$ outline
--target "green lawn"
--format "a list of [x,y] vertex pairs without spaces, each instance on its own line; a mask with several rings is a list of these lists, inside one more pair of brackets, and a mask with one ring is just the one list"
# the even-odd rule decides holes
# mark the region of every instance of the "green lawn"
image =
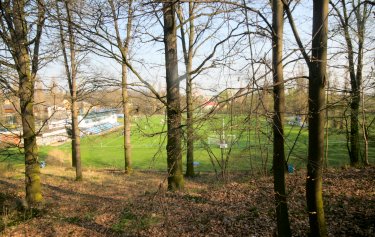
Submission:
[[[237,117],[230,123],[228,118],[221,115],[212,120],[200,124],[195,145],[195,161],[199,162],[197,171],[214,171],[206,148],[208,144],[213,154],[220,161],[222,152],[227,155],[230,150],[228,166],[230,170],[250,170],[250,168],[270,167],[272,163],[272,136],[270,137],[270,128],[266,121],[254,122],[250,128],[244,130],[244,117]],[[166,142],[166,127],[163,116],[154,116],[147,119],[143,117],[135,118],[132,127],[132,143],[133,167],[137,169],[166,170],[166,154],[165,150]],[[124,167],[123,154],[123,137],[121,131],[115,131],[108,134],[83,137],[81,141],[81,153],[83,168],[113,168],[120,169]],[[290,154],[289,161],[297,168],[305,168],[307,159],[307,129],[302,129],[300,134],[300,128],[287,125],[285,129],[286,139],[286,156]],[[329,135],[328,166],[341,166],[349,163],[345,139],[345,134],[334,132]],[[65,152],[65,156],[70,157],[70,142],[57,146],[40,146],[40,157],[43,161],[53,149]],[[223,118],[224,120],[224,134],[226,135],[229,148],[221,150],[217,143],[223,132]],[[22,155],[16,155],[4,161],[23,165]],[[375,163],[375,146],[370,142],[369,161]],[[298,139],[293,148],[294,142],[299,133]],[[218,165],[215,159],[214,164]],[[263,132],[254,132],[258,130]]]

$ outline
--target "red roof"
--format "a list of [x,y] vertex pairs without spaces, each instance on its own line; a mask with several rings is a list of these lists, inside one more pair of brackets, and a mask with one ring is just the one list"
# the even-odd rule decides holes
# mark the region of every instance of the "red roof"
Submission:
[[3,107],[5,113],[15,113],[16,111],[16,110],[12,104],[5,104]]
[[204,103],[204,106],[216,106],[219,104],[216,102],[212,101],[208,101]]

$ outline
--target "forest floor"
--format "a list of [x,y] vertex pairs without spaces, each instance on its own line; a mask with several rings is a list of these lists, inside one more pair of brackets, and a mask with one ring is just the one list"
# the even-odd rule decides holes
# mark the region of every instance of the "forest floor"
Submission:
[[[193,179],[187,179],[185,184],[186,188],[183,192],[166,192],[166,175],[155,172],[136,172],[130,176],[125,176],[122,172],[115,170],[85,170],[84,181],[78,182],[74,181],[74,170],[49,166],[42,170],[43,193],[45,201],[42,207],[31,212],[22,210],[22,199],[24,195],[24,180],[22,170],[3,171],[0,177],[0,211],[1,217],[0,228],[2,236],[172,236],[274,236],[276,226],[274,206],[272,177],[252,176],[243,174],[232,175],[227,182],[216,181],[214,174],[201,174]],[[330,236],[375,236],[375,166],[362,169],[338,169],[325,171],[323,188],[327,226]],[[287,179],[289,212],[293,236],[306,236],[308,232],[308,219],[305,202],[305,172],[301,170],[289,175]]]

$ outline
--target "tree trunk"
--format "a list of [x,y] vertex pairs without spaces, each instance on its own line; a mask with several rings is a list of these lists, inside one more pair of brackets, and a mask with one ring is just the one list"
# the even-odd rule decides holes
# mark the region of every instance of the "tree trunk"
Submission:
[[71,83],[70,93],[71,97],[72,126],[72,159],[74,166],[76,169],[76,180],[82,180],[81,154],[80,151],[80,134],[78,117],[78,113],[79,113],[77,104],[78,100],[77,93],[77,81],[76,77],[77,73],[77,68],[75,52],[75,38],[73,34],[71,14],[71,2],[65,1],[66,6],[68,21],[68,28],[70,51],[70,55]]
[[328,12],[328,4],[329,0],[315,0],[313,6],[312,57],[309,66],[309,136],[308,159],[306,185],[306,195],[309,218],[311,236],[327,236],[327,231],[325,222],[322,192],[322,173],[324,154],[324,123],[325,117],[324,113],[325,101],[325,88],[327,77],[326,73],[327,55]]
[[[350,134],[353,136],[353,140],[351,140],[351,145],[356,147],[356,155],[355,159],[351,160],[351,166],[358,166],[359,164],[360,143],[359,124],[359,117],[360,111],[359,111],[361,100],[362,72],[363,74],[363,56],[364,52],[363,52],[365,32],[365,26],[368,15],[367,6],[366,2],[363,6],[363,10],[361,13],[361,6],[358,6],[355,12],[357,25],[358,49],[357,63],[355,83],[352,86],[352,103],[353,103],[351,116],[352,115],[355,122],[351,122],[351,125],[354,126],[354,131]],[[355,88],[353,86],[355,84]]]
[[[187,144],[186,162],[187,160],[186,174],[184,174],[188,177],[195,177],[194,164],[194,132],[193,107],[193,87],[192,78],[191,71],[192,73],[193,53],[194,49],[193,47],[195,35],[194,17],[194,10],[193,3],[189,2],[189,30],[188,49],[186,46],[184,27],[180,27],[182,43],[186,73],[186,110],[187,118],[186,122],[187,138]],[[180,24],[183,24],[184,20],[182,16],[182,12],[179,12]]]
[[[323,165],[324,169],[326,169],[328,168],[328,164],[329,146],[329,111],[327,108],[325,111],[325,115],[326,123],[325,121],[326,126],[325,131],[325,149],[324,151],[325,153]],[[328,106],[329,102],[329,93],[330,85],[329,78],[327,78],[327,83],[326,98],[326,102],[325,102]]]
[[[132,172],[131,155],[131,122],[129,110],[129,103],[127,79],[127,67],[124,61],[123,63],[122,68],[122,98],[124,117],[124,149],[125,169],[125,173],[129,174]],[[132,6],[132,0],[128,1],[129,6],[128,11],[128,19],[127,24],[126,37],[123,52],[123,57],[128,57],[129,46],[131,38],[132,24],[133,17]]]
[[362,87],[362,128],[364,143],[364,150],[363,159],[364,165],[368,166],[369,165],[368,152],[368,130],[366,125],[366,121],[365,104],[365,97],[364,90]]
[[13,9],[14,31],[12,46],[13,50],[12,55],[14,59],[19,78],[19,93],[21,113],[23,134],[25,159],[25,173],[26,195],[26,199],[28,207],[32,207],[41,203],[43,199],[41,191],[40,176],[40,169],[38,159],[38,149],[36,141],[35,118],[33,113],[34,101],[35,70],[31,71],[32,65],[29,54],[27,40],[28,38],[26,24],[25,2],[22,0],[14,1]]
[[[76,179],[77,181],[82,180],[82,169],[81,163],[80,142],[80,132],[78,124],[79,123],[78,118],[77,98],[76,95],[76,86],[74,82],[73,84],[73,95],[71,99],[72,127],[72,161],[74,161],[74,166],[76,170]],[[75,80],[72,81],[75,82]]]
[[179,89],[178,68],[176,34],[175,11],[175,3],[171,1],[163,3],[164,29],[165,59],[167,91],[167,125],[168,129],[167,136],[167,153],[168,175],[168,190],[178,190],[183,189],[184,184],[182,166],[181,139],[181,122],[180,99]]
[[122,67],[122,100],[124,119],[124,131],[123,129],[124,137],[124,151],[125,169],[125,173],[129,174],[132,172],[131,153],[131,139],[130,135],[131,129],[131,124],[129,110],[129,106],[127,86],[127,67],[123,62]]
[[[360,159],[360,143],[359,124],[360,104],[361,102],[360,93],[362,81],[363,61],[363,51],[365,28],[366,21],[368,17],[367,3],[363,3],[363,8],[359,5],[356,6],[354,0],[350,2],[353,7],[356,7],[356,10],[348,14],[347,3],[345,0],[341,0],[342,12],[339,9],[336,4],[330,2],[336,12],[343,31],[344,37],[346,42],[348,61],[351,89],[350,94],[350,106],[351,110],[350,117],[350,132],[348,137],[350,142],[349,151],[350,162],[351,166],[358,166]],[[349,29],[354,29],[353,22],[350,18],[353,12],[355,16],[355,22],[357,25],[357,30],[356,34],[351,34]],[[353,47],[352,37],[357,37],[358,46],[357,53]],[[357,60],[354,59],[354,55],[357,55]],[[356,68],[355,67],[355,61],[357,61]]]
[[[194,126],[193,115],[193,111],[192,90],[192,83],[191,76],[187,76],[186,83],[186,90],[187,116],[186,127],[187,125],[187,152],[186,156],[187,160],[186,177],[193,177],[195,176],[194,165],[194,129],[193,124]],[[191,70],[191,63],[190,65],[190,72]]]
[[21,113],[24,145],[25,159],[25,173],[26,195],[26,199],[28,207],[31,207],[38,204],[43,200],[40,182],[40,171],[38,157],[38,147],[36,143],[34,108],[34,92],[35,78],[30,70],[31,66],[31,61],[27,46],[27,37],[25,5],[24,0],[16,1],[13,5],[13,9],[14,19],[14,34],[13,56],[16,63],[16,67],[19,78],[19,90]]
[[351,88],[352,86],[351,95],[351,99],[350,106],[351,110],[350,117],[350,165],[353,166],[358,166],[359,164],[360,145],[359,142],[359,113],[360,97],[359,88],[357,88],[357,82],[355,82],[351,81]]
[[72,156],[72,165],[76,170],[76,180],[82,180],[83,176],[82,175],[81,156],[80,149],[80,134],[78,117],[78,113],[79,113],[77,104],[78,100],[77,93],[77,78],[76,80],[77,70],[76,55],[75,46],[76,46],[74,33],[73,32],[73,24],[71,12],[71,0],[65,0],[66,18],[68,29],[69,48],[70,56],[70,60],[68,60],[68,55],[66,49],[64,34],[61,16],[58,4],[56,1],[56,7],[57,11],[60,30],[60,37],[64,60],[65,69],[69,87],[71,107],[71,118],[72,134],[71,138]]
[[25,162],[25,173],[26,195],[26,199],[28,207],[36,205],[42,201],[42,197],[40,179],[40,169],[38,159],[38,149],[36,141],[35,124],[35,118],[33,113],[34,101],[33,97],[34,93],[34,81],[31,75],[29,67],[30,67],[30,59],[27,51],[23,48],[19,47],[20,52],[15,53],[19,55],[18,60],[19,72],[18,70],[20,88],[19,86],[20,102],[22,123],[24,144]]
[[273,81],[275,85],[273,89],[274,95],[274,105],[273,128],[273,134],[274,138],[273,145],[273,169],[274,183],[275,199],[278,235],[279,236],[291,236],[291,232],[288,214],[288,209],[285,182],[285,171],[286,164],[284,146],[284,127],[283,125],[285,109],[285,95],[283,79],[283,66],[282,61],[283,39],[283,24],[284,22],[283,17],[284,9],[282,0],[273,0],[272,5],[273,17],[273,21],[272,25],[273,29],[272,41],[273,49]]
[[130,174],[132,172],[131,153],[131,123],[129,109],[128,84],[127,86],[127,71],[128,67],[126,63],[128,55],[129,47],[131,39],[133,14],[132,7],[133,0],[128,0],[128,15],[126,33],[126,38],[123,43],[120,32],[118,21],[117,11],[113,0],[108,0],[109,5],[110,4],[116,35],[117,46],[121,53],[122,59],[122,81],[121,85],[122,95],[122,102],[124,118],[124,126],[123,130],[124,136],[124,150],[125,172],[126,174]]
[[360,99],[359,87],[357,79],[357,76],[355,72],[354,55],[354,51],[349,31],[349,18],[347,15],[346,5],[345,1],[342,1],[343,5],[343,10],[344,22],[343,20],[342,25],[344,32],[344,34],[347,45],[347,49],[349,68],[350,82],[351,88],[350,95],[351,99],[350,104],[351,109],[350,120],[350,133],[349,137],[350,141],[350,150],[349,154],[350,160],[350,164],[353,166],[357,166],[359,162],[359,150],[360,152],[359,143],[359,129],[358,122],[359,124],[358,118]]
[[[27,207],[31,208],[36,206],[41,203],[43,199],[41,190],[40,177],[40,171],[38,157],[38,149],[36,141],[35,121],[34,112],[34,95],[35,79],[39,66],[39,52],[40,44],[45,18],[45,4],[43,0],[36,1],[37,6],[36,11],[26,13],[25,10],[30,8],[30,2],[23,0],[14,0],[0,3],[0,9],[1,15],[0,20],[2,25],[8,29],[5,31],[0,31],[2,42],[12,57],[14,62],[13,68],[17,71],[19,81],[17,95],[20,101],[20,112],[22,123],[22,137],[24,144],[25,168],[25,179]],[[33,20],[31,22],[26,21],[29,16],[28,20]]]

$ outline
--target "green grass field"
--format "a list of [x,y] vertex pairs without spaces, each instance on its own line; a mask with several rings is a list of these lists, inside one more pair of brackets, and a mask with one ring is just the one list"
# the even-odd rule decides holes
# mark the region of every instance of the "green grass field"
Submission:
[[[272,138],[269,125],[266,121],[251,124],[251,128],[244,128],[244,117],[237,117],[230,122],[228,117],[219,116],[215,119],[199,124],[195,146],[195,160],[200,164],[196,167],[196,171],[213,171],[213,166],[207,148],[208,146],[214,164],[218,167],[223,153],[224,159],[229,152],[228,164],[229,170],[238,171],[244,171],[252,169],[270,168],[272,163]],[[166,154],[165,150],[166,142],[166,127],[163,116],[154,116],[150,118],[141,117],[135,118],[132,127],[132,142],[133,168],[141,170],[166,170]],[[120,169],[124,168],[123,151],[123,133],[119,130],[103,135],[98,135],[83,137],[81,141],[81,150],[83,168],[111,168]],[[286,154],[289,158],[289,162],[297,168],[305,168],[307,158],[307,129],[302,129],[299,135],[300,128],[286,125],[285,131],[286,139]],[[329,136],[328,158],[327,165],[335,167],[344,165],[349,163],[348,155],[346,146],[345,135],[333,132]],[[58,151],[69,159],[71,146],[69,142],[55,146],[40,146],[40,159],[45,160],[52,151]],[[22,154],[17,154],[2,161],[14,164],[23,164]],[[220,149],[218,144],[220,137],[223,133],[223,126],[228,145],[227,149]],[[369,159],[371,163],[375,163],[375,145],[370,141]],[[294,142],[298,135],[298,141]],[[185,152],[182,159],[185,160]],[[215,156],[219,161],[215,161]]]

